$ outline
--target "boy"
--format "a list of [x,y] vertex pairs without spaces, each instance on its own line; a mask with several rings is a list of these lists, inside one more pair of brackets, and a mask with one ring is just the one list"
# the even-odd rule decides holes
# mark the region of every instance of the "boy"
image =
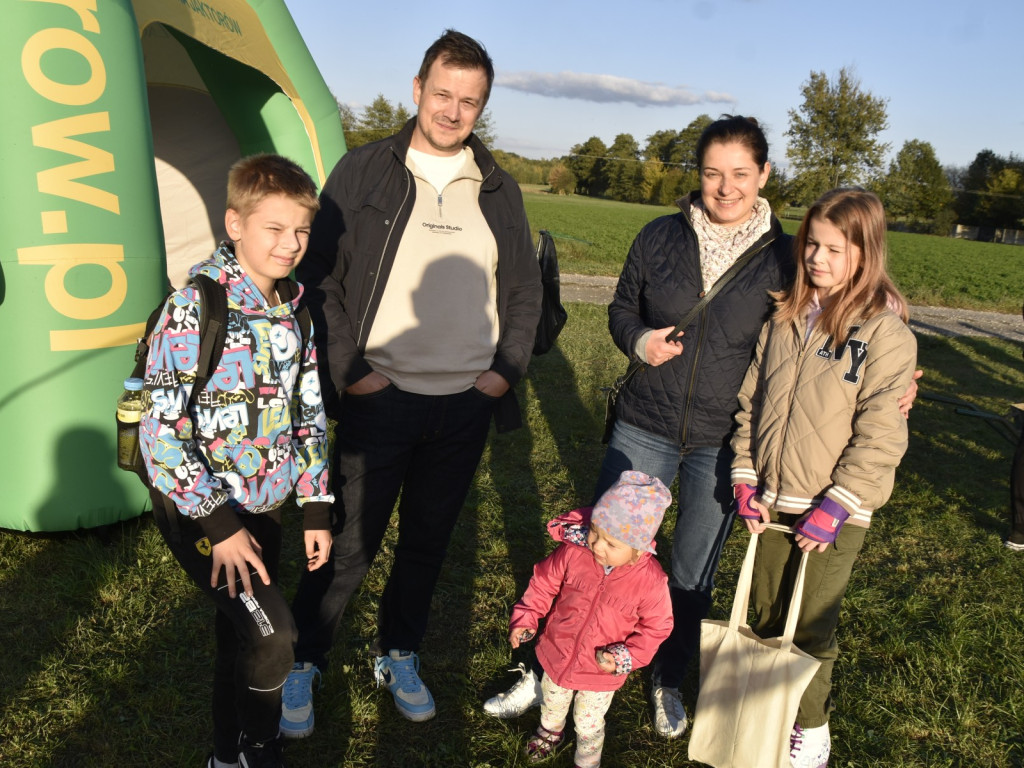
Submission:
[[316,356],[311,331],[300,350],[301,330],[296,314],[302,288],[287,277],[305,254],[312,217],[319,206],[315,184],[297,164],[276,155],[259,155],[242,159],[229,170],[225,225],[230,241],[222,242],[210,259],[194,266],[190,274],[205,273],[225,287],[227,299],[227,335],[220,366],[188,412],[182,412],[195,380],[200,337],[198,294],[190,285],[170,296],[153,334],[145,375],[146,408],[140,426],[140,445],[145,460],[157,526],[177,561],[216,605],[216,651],[213,692],[214,750],[206,768],[283,766],[278,730],[282,687],[292,666],[295,626],[287,602],[275,583],[281,546],[281,506],[294,490],[304,513],[304,543],[310,571],[326,562],[331,546],[325,416],[319,390]]

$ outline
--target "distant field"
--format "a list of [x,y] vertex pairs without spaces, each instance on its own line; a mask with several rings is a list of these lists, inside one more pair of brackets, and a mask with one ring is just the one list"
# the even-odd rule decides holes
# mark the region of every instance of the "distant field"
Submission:
[[[1018,313],[1024,300],[1024,247],[893,232],[889,234],[890,270],[899,287],[913,304]],[[548,229],[556,238],[562,272],[595,275],[617,275],[636,233],[648,222],[659,216],[675,212],[676,208],[632,204],[574,196],[560,197],[543,192],[543,187],[526,185],[523,191],[532,230]],[[783,220],[783,229],[794,235],[800,222]]]

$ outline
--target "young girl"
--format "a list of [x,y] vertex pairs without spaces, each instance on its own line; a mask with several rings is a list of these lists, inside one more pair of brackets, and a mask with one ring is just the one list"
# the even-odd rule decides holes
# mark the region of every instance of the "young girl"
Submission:
[[[907,423],[896,402],[910,384],[916,360],[916,340],[907,326],[906,304],[886,272],[886,228],[883,208],[875,194],[859,189],[837,189],[823,195],[808,211],[796,238],[797,273],[793,288],[776,294],[775,317],[764,327],[739,396],[732,476],[738,512],[750,532],[761,533],[752,587],[755,615],[754,631],[764,638],[782,634],[791,581],[803,550],[810,553],[802,608],[795,639],[796,646],[823,662],[803,696],[791,738],[791,765],[795,768],[826,767],[830,753],[829,720],[832,667],[837,655],[836,629],[841,601],[874,511],[889,499],[897,466],[908,445]],[[792,526],[793,536],[766,529],[764,523],[771,520]]]
[[563,543],[536,567],[524,597],[512,608],[510,642],[514,649],[536,635],[540,619],[551,612],[535,651],[545,671],[542,681],[541,725],[527,743],[526,753],[532,763],[550,757],[562,742],[569,707],[576,695],[573,712],[577,742],[574,764],[579,768],[599,767],[604,737],[604,717],[615,691],[624,684],[628,673],[647,664],[672,629],[672,610],[665,572],[654,557],[654,538],[672,497],[660,480],[640,472],[626,470],[593,507],[580,509],[552,520],[548,527],[553,538]]

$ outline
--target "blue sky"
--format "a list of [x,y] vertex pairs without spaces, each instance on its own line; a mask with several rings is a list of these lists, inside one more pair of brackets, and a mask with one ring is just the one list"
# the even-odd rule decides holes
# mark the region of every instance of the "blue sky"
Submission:
[[558,157],[595,134],[609,146],[618,133],[630,133],[642,145],[657,130],[683,128],[699,114],[753,114],[767,127],[773,163],[784,166],[788,111],[802,104],[801,88],[813,69],[835,77],[843,66],[853,68],[863,89],[888,100],[889,127],[881,136],[893,156],[907,139],[931,142],[942,165],[968,165],[981,149],[1024,156],[1024,3],[1019,0],[977,0],[968,3],[943,0],[862,0],[858,2],[753,0],[629,0],[625,2],[553,0],[407,2],[391,0],[378,4],[331,0],[285,0],[327,84],[339,99],[359,112],[379,94],[414,111],[412,81],[426,47],[446,28],[453,27],[484,42],[498,71],[489,104],[499,148],[529,157]]

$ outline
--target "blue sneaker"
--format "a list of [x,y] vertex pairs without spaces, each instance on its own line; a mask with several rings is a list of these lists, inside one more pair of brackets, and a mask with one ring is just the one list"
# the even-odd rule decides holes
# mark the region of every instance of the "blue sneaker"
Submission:
[[314,729],[314,716],[312,700],[314,681],[319,681],[321,677],[320,670],[311,663],[295,663],[282,689],[282,713],[280,723],[280,734],[287,738],[303,738],[311,735]]
[[376,656],[374,672],[377,683],[386,685],[392,693],[398,711],[409,720],[416,722],[426,721],[434,717],[436,712],[432,696],[418,675],[420,663],[417,653],[391,649],[387,656]]

